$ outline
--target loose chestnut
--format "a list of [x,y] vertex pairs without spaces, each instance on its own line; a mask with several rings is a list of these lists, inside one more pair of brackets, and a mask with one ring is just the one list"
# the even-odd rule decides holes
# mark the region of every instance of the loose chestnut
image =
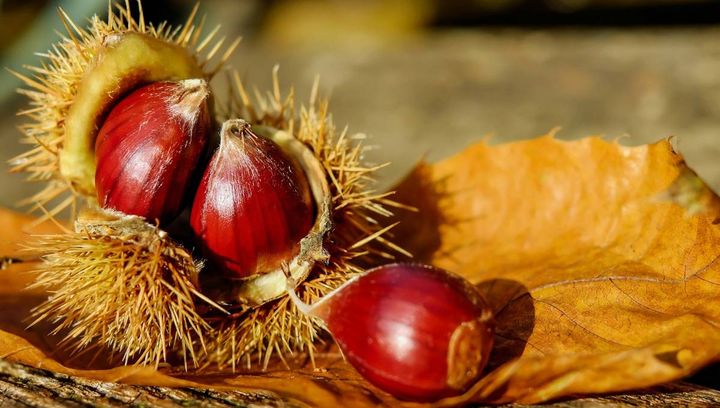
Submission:
[[208,84],[202,78],[172,82],[156,82],[133,91],[117,103],[107,116],[98,134],[95,145],[97,165],[95,179],[98,201],[103,208],[113,209],[126,214],[141,216],[150,221],[169,222],[179,214],[192,177],[206,146],[210,127],[210,117],[208,113]]
[[191,225],[205,255],[231,278],[246,278],[271,272],[290,262],[300,252],[300,242],[308,233],[313,225],[315,214],[314,202],[306,176],[297,164],[274,142],[253,132],[248,124],[241,120],[231,120],[222,125],[220,144],[205,172],[195,197],[191,214]]
[[490,307],[479,292],[468,282],[460,277],[435,267],[416,264],[391,264],[372,269],[346,283],[315,304],[307,305],[300,300],[292,289],[288,292],[297,306],[307,314],[321,319],[348,361],[371,383],[399,398],[418,401],[431,401],[461,393],[478,379],[487,361],[493,342],[493,327]]

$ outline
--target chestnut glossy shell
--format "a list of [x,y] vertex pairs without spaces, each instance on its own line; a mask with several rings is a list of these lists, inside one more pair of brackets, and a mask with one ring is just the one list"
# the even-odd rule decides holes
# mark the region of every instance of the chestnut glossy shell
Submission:
[[[307,276],[315,262],[327,259],[328,255],[324,248],[324,237],[331,227],[331,199],[329,189],[322,166],[309,148],[288,133],[269,128],[256,126],[251,129],[256,133],[253,137],[265,139],[262,143],[270,143],[281,151],[305,179],[314,213],[311,217],[309,226],[302,225],[304,235],[288,234],[284,233],[293,230],[283,225],[283,242],[289,235],[296,245],[293,252],[285,252],[286,258],[274,263],[269,270],[255,270],[253,274],[238,280],[217,279],[218,271],[212,269],[214,265],[209,265],[204,272],[203,289],[211,298],[224,303],[257,306],[284,295],[287,283],[286,274],[292,276],[295,282],[302,282]],[[221,255],[220,262],[224,262],[228,256],[213,251],[224,246],[222,240],[226,241],[228,247],[240,246],[239,251],[244,251],[243,234],[234,234],[244,228],[254,228],[253,223],[261,224],[266,221],[242,217],[247,225],[234,226],[233,228],[217,228],[212,226],[212,217],[221,217],[221,208],[217,206],[220,195],[212,199],[216,203],[208,202],[208,196],[203,197],[209,184],[203,181],[196,197],[191,216],[191,224],[208,257],[218,263],[217,255]],[[221,138],[238,138],[232,134],[244,129],[249,131],[251,126],[241,119],[234,119],[224,122],[221,131]],[[304,224],[304,215],[295,220],[292,214],[287,214],[283,222]],[[223,177],[210,174],[215,167],[211,163],[204,177]],[[225,214],[225,221],[217,221],[218,225],[232,218],[232,214]],[[213,234],[220,234],[209,239],[207,235],[214,228]],[[278,175],[257,174],[257,177],[273,177]],[[236,185],[234,189],[241,190],[249,186]],[[263,217],[267,215],[260,211],[254,217]],[[263,234],[274,232],[269,229],[264,228]],[[235,206],[234,202],[228,202],[228,209]],[[237,200],[228,194],[227,200]],[[273,197],[281,201],[284,197]]]
[[314,206],[306,177],[300,168],[272,141],[254,134],[249,125],[231,126],[221,136],[221,143],[206,170],[196,194],[191,215],[191,224],[205,255],[213,261],[213,265],[226,273],[229,278],[240,279],[266,273],[279,268],[299,253],[301,239],[310,231],[314,218]]
[[438,268],[413,264],[392,264],[373,269],[345,284],[320,302],[311,306],[311,314],[322,319],[346,358],[370,383],[400,398],[421,401],[430,401],[459,394],[478,379],[487,361],[493,342],[493,327],[490,307],[473,286],[463,279]]
[[184,48],[172,43],[140,33],[128,32],[109,35],[103,39],[103,46],[84,75],[65,121],[65,136],[62,149],[59,153],[60,171],[64,178],[71,183],[76,191],[91,196],[94,192],[95,159],[93,147],[98,121],[118,97],[141,84],[150,82],[204,77],[204,73],[195,58]]
[[105,120],[96,140],[97,170],[95,176],[98,201],[102,207],[119,211],[125,214],[141,216],[153,224],[157,219],[163,223],[171,221],[179,214],[187,191],[207,143],[210,124],[207,103],[209,92],[206,81],[198,79],[173,82],[158,82],[139,88],[122,99],[111,111]]

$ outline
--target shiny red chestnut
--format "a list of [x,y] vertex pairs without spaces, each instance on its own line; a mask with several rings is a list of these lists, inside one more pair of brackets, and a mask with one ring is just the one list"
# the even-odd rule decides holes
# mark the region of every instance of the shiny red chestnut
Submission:
[[192,79],[174,82],[158,82],[139,88],[120,100],[109,113],[103,123],[96,140],[96,153],[97,167],[95,179],[98,201],[102,207],[145,218],[149,221],[169,222],[179,214],[195,170],[198,165],[207,143],[210,124],[208,109],[209,90],[206,81],[201,79]]
[[479,292],[470,283],[456,275],[434,267],[416,264],[391,264],[372,269],[346,283],[315,304],[309,305],[302,303],[292,290],[288,291],[298,307],[308,315],[318,317],[323,321],[347,360],[360,374],[377,387],[399,398],[418,401],[433,401],[441,398],[460,394],[478,379],[488,359],[493,342],[493,327],[490,307]]
[[275,270],[287,263],[299,252],[301,239],[307,235],[314,222],[314,204],[307,178],[298,165],[274,142],[254,133],[245,121],[237,119],[224,122],[221,131],[221,142],[205,172],[195,197],[191,214],[191,225],[205,256],[232,278],[246,278]]

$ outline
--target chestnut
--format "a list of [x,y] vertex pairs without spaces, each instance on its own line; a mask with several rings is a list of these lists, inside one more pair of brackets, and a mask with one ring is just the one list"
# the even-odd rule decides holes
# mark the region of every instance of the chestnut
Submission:
[[210,122],[208,107],[209,88],[207,82],[201,78],[172,82],[156,82],[139,88],[120,100],[107,115],[98,134],[95,145],[97,166],[95,181],[99,204],[104,208],[142,217],[151,222],[159,219],[162,224],[175,218],[181,210],[195,171],[207,144]]
[[195,197],[191,213],[191,225],[205,255],[229,277],[239,279],[266,274],[279,268],[299,253],[301,239],[307,235],[314,223],[315,213],[313,198],[307,178],[300,167],[273,141],[254,133],[249,124],[242,120],[230,120],[223,125],[220,144],[205,172]]
[[347,282],[311,306],[303,303],[291,288],[288,292],[298,308],[306,314],[320,319],[331,334],[348,362],[367,380],[379,388],[399,398],[417,401],[432,401],[462,393],[479,378],[488,359],[493,342],[493,325],[491,308],[481,294],[466,280],[439,268],[418,264],[390,264],[371,269]]

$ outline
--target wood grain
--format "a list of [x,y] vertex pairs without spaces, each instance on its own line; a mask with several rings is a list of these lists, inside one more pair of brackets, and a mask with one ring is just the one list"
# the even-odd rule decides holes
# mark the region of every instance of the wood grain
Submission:
[[[187,388],[175,389],[163,387],[143,387],[104,382],[69,376],[29,367],[0,360],[0,407],[127,407],[210,407],[214,408],[229,407],[300,407],[297,403],[264,394],[237,392],[223,392],[203,389]],[[646,390],[642,390],[634,393],[561,401],[539,406],[558,408],[599,407],[691,406],[695,407],[720,406],[720,391],[684,382],[676,382]],[[530,407],[525,405],[510,405],[507,407]]]

